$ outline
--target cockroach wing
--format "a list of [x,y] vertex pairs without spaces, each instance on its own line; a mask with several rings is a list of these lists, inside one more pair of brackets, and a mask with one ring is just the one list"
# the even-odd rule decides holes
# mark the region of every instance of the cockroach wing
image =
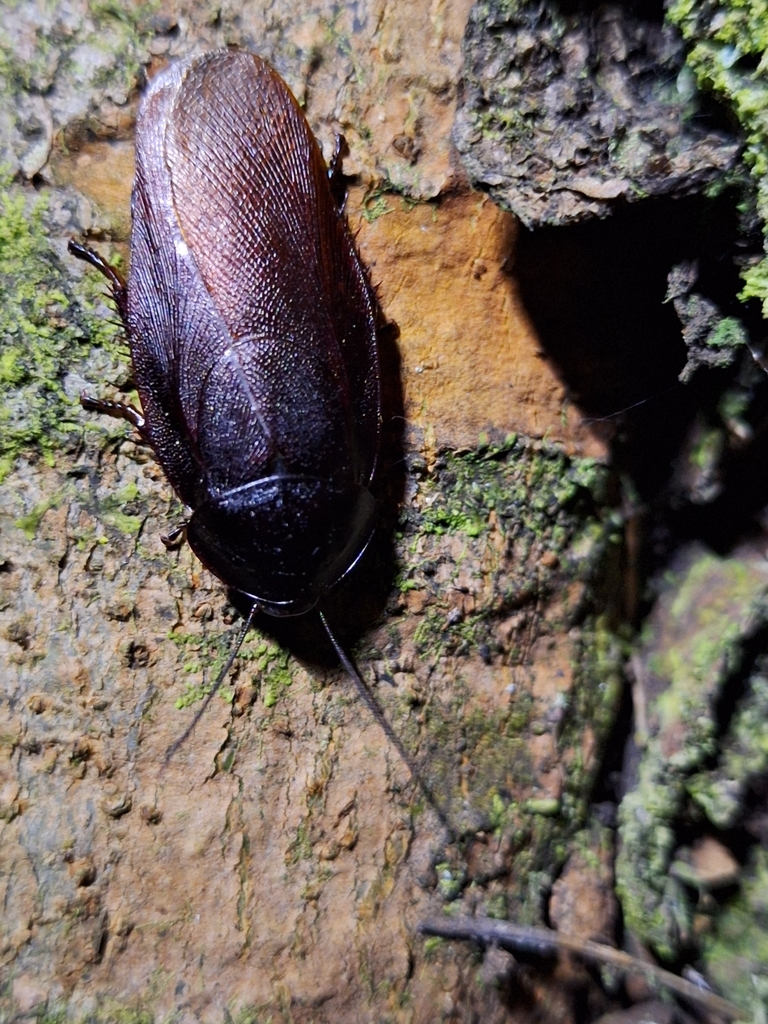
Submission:
[[182,66],[174,65],[155,81],[143,101],[136,137],[136,172],[132,197],[131,262],[127,294],[127,325],[136,382],[146,423],[145,432],[174,489],[187,505],[194,507],[203,499],[204,471],[179,400],[179,372],[182,353],[187,346],[213,341],[216,348],[226,346],[226,329],[203,288],[198,269],[185,244],[174,212],[171,190],[164,157],[164,129],[182,78]]
[[345,224],[333,200],[321,154],[300,108],[280,78],[262,61],[250,55],[223,51],[196,58],[187,65],[166,118],[164,156],[175,223],[201,277],[207,298],[225,331],[200,332],[196,320],[180,326],[186,337],[175,353],[179,407],[212,487],[226,491],[272,473],[297,473],[367,483],[373,475],[379,436],[379,388],[374,313],[370,293]]
[[189,352],[190,371],[182,385],[182,404],[197,416],[198,435],[205,438],[204,462],[227,467],[226,476],[215,481],[221,487],[233,487],[253,478],[254,468],[264,469],[264,461],[220,428],[220,398],[239,390],[239,399],[269,437],[267,464],[285,471],[369,481],[379,441],[378,370],[372,301],[344,221],[333,200],[321,154],[301,110],[281,79],[263,61],[244,53],[219,52],[191,63],[177,97],[166,135],[166,155],[179,224],[215,306],[230,331],[231,346],[200,389],[197,359]]

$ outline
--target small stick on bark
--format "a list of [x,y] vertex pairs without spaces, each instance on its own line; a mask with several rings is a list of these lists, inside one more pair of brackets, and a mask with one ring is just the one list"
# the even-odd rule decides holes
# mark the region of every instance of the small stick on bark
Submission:
[[522,926],[497,919],[460,917],[422,921],[417,928],[418,933],[450,939],[473,940],[484,945],[497,945],[514,951],[542,955],[563,951],[568,951],[590,961],[608,965],[629,974],[642,975],[651,983],[665,988],[693,1004],[730,1021],[745,1021],[748,1015],[729,1001],[653,964],[646,963],[635,957],[607,945],[563,934],[550,929]]

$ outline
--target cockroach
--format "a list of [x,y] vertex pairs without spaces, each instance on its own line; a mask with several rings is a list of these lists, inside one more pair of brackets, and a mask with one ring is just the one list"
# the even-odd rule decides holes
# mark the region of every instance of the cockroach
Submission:
[[415,777],[412,762],[330,628],[321,606],[322,598],[361,559],[375,529],[378,511],[371,489],[379,455],[382,422],[376,304],[318,145],[299,105],[285,83],[265,61],[244,51],[215,51],[176,62],[151,82],[138,113],[128,281],[86,246],[72,240],[69,251],[106,275],[127,335],[141,408],[82,395],[83,407],[127,419],[150,446],[178,497],[192,511],[183,529],[195,554],[227,587],[249,598],[252,607],[218,682],[223,681],[258,609],[274,616],[299,616],[315,609],[342,664]]

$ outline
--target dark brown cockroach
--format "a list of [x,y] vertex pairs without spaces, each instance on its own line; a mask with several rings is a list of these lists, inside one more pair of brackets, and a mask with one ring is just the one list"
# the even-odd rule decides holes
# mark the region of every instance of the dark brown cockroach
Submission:
[[[136,173],[133,191],[130,271],[127,283],[93,251],[73,241],[69,250],[105,273],[126,330],[142,409],[83,396],[84,407],[129,419],[153,450],[173,488],[190,511],[185,535],[197,556],[224,584],[253,601],[240,643],[257,609],[278,616],[306,614],[358,562],[374,531],[378,511],[370,490],[380,449],[381,409],[375,302],[343,216],[334,199],[324,159],[298,103],[277,73],[261,59],[244,52],[216,51],[177,62],[153,80],[141,104],[136,133]],[[344,667],[410,767],[410,761],[320,612],[320,617]],[[238,642],[219,681],[231,665]]]

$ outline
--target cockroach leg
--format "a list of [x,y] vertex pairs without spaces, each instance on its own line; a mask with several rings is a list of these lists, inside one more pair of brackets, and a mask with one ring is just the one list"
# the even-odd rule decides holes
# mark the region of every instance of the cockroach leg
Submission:
[[186,540],[187,520],[183,523],[169,531],[168,534],[161,535],[160,539],[166,549],[170,551],[178,549]]
[[126,403],[109,400],[97,399],[84,392],[80,396],[80,401],[83,408],[88,411],[94,411],[112,416],[113,418],[125,420],[135,427],[144,440],[145,418],[134,406]]
[[125,280],[117,268],[107,262],[93,249],[73,239],[69,239],[68,250],[70,254],[96,268],[106,277],[110,284],[111,292],[121,318],[125,323],[127,315],[127,288]]
[[349,151],[345,137],[341,134],[336,134],[335,139],[334,150],[329,164],[328,175],[331,191],[339,211],[343,211],[346,201],[346,189],[343,177],[342,164],[343,158]]

